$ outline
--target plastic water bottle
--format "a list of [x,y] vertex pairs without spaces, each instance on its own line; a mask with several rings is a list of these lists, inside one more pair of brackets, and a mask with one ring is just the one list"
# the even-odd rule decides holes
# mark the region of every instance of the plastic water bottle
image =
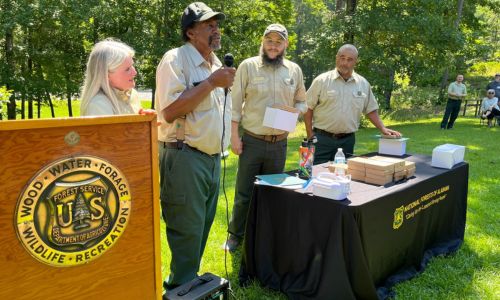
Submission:
[[[342,150],[342,148],[338,148],[334,158],[334,163],[338,165],[339,164],[344,164],[346,163],[346,159],[344,154]],[[342,168],[336,167],[335,169],[335,173],[339,175],[345,175],[345,170]]]

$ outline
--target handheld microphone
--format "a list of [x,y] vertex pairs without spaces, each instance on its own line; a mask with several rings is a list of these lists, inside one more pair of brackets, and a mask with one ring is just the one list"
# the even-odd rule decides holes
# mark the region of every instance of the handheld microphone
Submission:
[[[230,53],[226,53],[224,57],[224,66],[227,67],[232,67],[234,63],[234,56]],[[228,93],[228,88],[225,88],[224,90],[226,97]]]

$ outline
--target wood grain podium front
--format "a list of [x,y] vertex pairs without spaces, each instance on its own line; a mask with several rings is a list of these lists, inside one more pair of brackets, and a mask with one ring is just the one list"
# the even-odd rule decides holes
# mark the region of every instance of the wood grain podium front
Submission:
[[14,121],[0,121],[0,299],[162,299],[162,286],[160,254],[160,214],[156,116],[127,115],[123,116]]

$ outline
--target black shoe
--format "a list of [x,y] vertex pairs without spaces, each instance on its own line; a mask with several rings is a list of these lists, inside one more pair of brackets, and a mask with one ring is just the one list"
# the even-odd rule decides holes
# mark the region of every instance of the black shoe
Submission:
[[238,248],[241,243],[241,240],[237,237],[233,235],[230,234],[228,240],[224,243],[223,248],[226,251],[233,252]]

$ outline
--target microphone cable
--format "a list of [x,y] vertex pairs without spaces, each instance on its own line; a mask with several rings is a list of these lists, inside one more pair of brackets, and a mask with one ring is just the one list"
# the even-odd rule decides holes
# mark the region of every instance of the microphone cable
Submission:
[[[227,97],[227,92],[224,97],[223,111],[222,118],[222,124],[223,128],[222,129],[221,148],[221,152],[223,164],[222,173],[222,189],[226,205],[226,225],[229,226],[229,212],[228,205],[229,207],[225,186],[226,164],[226,159],[229,154],[225,156],[224,143],[226,125],[225,122],[226,113]],[[227,252],[225,248],[227,241],[229,237],[229,232],[227,230],[226,240],[224,244],[224,262],[226,277],[229,282],[229,280],[227,265]]]
[[[221,148],[222,164],[223,162],[222,173],[222,182],[221,184],[226,206],[226,228],[230,227],[229,226],[229,205],[225,187],[226,167],[226,159],[230,154],[225,155],[224,140],[226,132],[226,110],[229,87],[224,90],[224,99],[222,119],[222,127]],[[229,237],[229,232],[230,231],[226,230],[226,238],[224,244],[224,265],[226,278],[229,284],[228,290],[231,295],[235,298],[234,292],[231,287],[231,283],[229,277],[227,265],[227,252],[226,248]],[[229,53],[224,56],[224,63],[225,67],[232,67],[234,60],[232,54]]]
[[[226,110],[227,98],[227,94],[225,94],[223,108],[223,126],[221,142],[221,153],[223,166],[222,169],[222,189],[226,205],[226,224],[228,229],[229,223],[229,205],[225,187],[226,162],[226,158],[229,156],[229,152],[226,156],[224,153],[224,147],[225,127],[226,129],[225,122]],[[231,287],[231,282],[229,278],[227,264],[227,255],[228,251],[226,249],[226,244],[229,238],[229,232],[227,229],[226,234],[226,239],[224,243],[224,264],[226,279],[229,284],[228,290],[235,300],[236,298],[234,292]]]

